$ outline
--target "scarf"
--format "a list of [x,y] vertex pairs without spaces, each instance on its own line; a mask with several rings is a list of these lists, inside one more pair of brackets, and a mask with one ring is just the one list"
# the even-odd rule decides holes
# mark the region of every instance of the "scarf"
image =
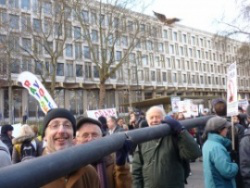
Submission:
[[106,168],[106,166],[105,161],[100,161],[100,162],[96,164],[96,168],[97,172],[98,175],[100,180],[101,188],[108,188],[107,183]]

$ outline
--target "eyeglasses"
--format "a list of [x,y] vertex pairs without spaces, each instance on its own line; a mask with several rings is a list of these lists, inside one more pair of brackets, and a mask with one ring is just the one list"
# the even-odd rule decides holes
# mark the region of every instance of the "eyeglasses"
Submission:
[[52,130],[57,130],[61,127],[59,126],[63,126],[64,129],[68,130],[73,129],[72,124],[70,123],[61,124],[57,123],[51,123],[53,124],[49,124],[48,127]]

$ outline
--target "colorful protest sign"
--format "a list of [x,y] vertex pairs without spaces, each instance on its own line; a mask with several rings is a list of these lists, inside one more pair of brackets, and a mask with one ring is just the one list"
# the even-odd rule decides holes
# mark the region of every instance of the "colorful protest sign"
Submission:
[[237,89],[237,68],[236,63],[237,62],[233,63],[228,67],[227,78],[227,116],[231,116],[238,115],[238,106]]
[[22,83],[22,86],[26,88],[33,97],[38,101],[41,108],[44,113],[46,114],[50,109],[57,108],[57,106],[53,99],[52,99],[50,95],[43,85],[35,75],[27,71],[23,72],[18,76],[18,81]]
[[101,116],[103,116],[107,118],[107,117],[112,116],[117,117],[117,115],[116,108],[107,108],[109,109],[104,109],[92,110],[88,110],[87,113],[88,117],[92,118],[97,119]]

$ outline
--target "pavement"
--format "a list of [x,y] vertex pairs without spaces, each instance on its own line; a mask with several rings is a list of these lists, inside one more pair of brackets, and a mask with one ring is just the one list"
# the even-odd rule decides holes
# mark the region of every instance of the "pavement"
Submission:
[[190,163],[192,175],[188,177],[187,182],[189,183],[184,187],[187,188],[204,188],[204,184],[203,169],[203,163],[198,161],[197,159],[196,162]]

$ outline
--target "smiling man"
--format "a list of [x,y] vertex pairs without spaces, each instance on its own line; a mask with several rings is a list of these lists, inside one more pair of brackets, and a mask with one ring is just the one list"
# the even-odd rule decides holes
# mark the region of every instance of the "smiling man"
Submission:
[[[72,113],[65,109],[61,108],[56,108],[58,109],[53,109],[48,112],[44,119],[43,124],[43,132],[42,136],[46,144],[45,148],[42,155],[47,155],[73,146],[73,139],[76,133],[76,121]],[[95,170],[91,165],[87,165],[78,169],[77,171],[73,172],[66,176],[53,181],[43,187],[47,188],[52,188],[56,187],[65,188],[99,188],[100,182],[97,174]]]

